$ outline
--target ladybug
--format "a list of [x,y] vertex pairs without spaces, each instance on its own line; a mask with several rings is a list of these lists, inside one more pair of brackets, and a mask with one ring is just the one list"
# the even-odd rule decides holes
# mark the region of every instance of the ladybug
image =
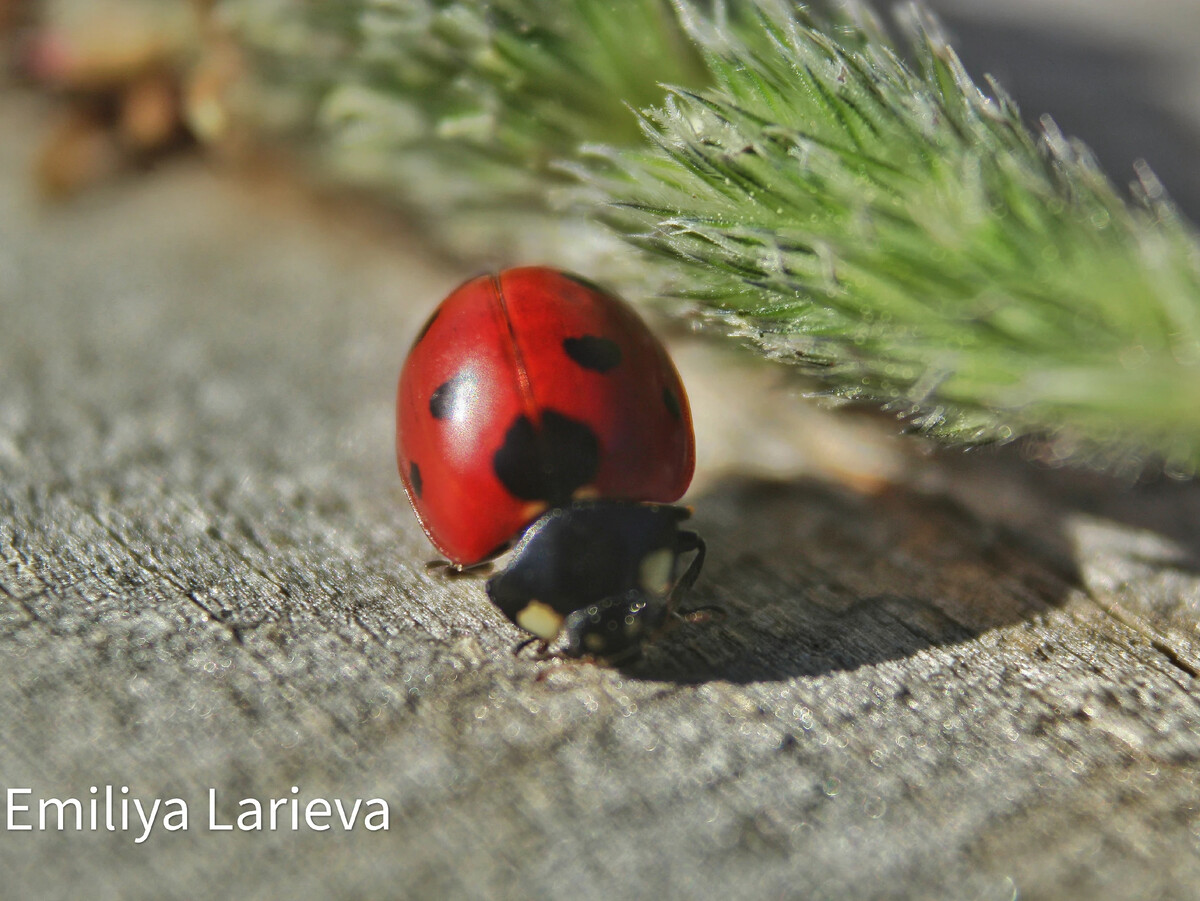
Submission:
[[409,500],[433,545],[459,570],[513,550],[506,566],[486,583],[490,600],[546,652],[551,644],[565,637],[564,655],[618,663],[638,656],[644,642],[665,626],[679,596],[695,582],[704,558],[700,536],[679,527],[690,511],[672,504],[687,488],[694,470],[694,440],[687,398],[678,374],[663,347],[628,304],[590,281],[552,268],[524,266],[474,278],[453,291],[432,314],[414,342],[401,372],[397,403],[397,460]]

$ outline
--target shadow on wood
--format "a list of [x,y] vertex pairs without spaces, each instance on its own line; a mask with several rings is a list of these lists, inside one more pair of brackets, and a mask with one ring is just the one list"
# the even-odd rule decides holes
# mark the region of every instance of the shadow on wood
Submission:
[[715,680],[746,682],[820,675],[913,656],[926,648],[966,642],[991,629],[1033,618],[1061,602],[1067,591],[1079,583],[1070,559],[1033,543],[1018,531],[983,520],[956,502],[896,488],[875,496],[860,495],[816,481],[779,482],[730,478],[697,502],[696,525],[710,545],[708,568],[684,606],[717,605],[728,613],[719,622],[681,626],[652,647],[644,660],[629,669],[630,675],[688,683]]

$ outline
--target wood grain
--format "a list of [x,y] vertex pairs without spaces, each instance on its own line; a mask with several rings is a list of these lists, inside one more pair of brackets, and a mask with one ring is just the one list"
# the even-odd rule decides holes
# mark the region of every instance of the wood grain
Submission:
[[[377,897],[1185,898],[1200,895],[1200,643],[1200,490],[1168,479],[1136,485],[1034,466],[1011,454],[925,454],[891,436],[889,423],[817,412],[785,396],[773,373],[685,340],[676,344],[698,410],[702,471],[691,500],[712,555],[692,600],[725,608],[723,621],[677,628],[629,672],[512,658],[517,632],[487,604],[480,583],[425,568],[431,551],[404,502],[391,451],[392,391],[403,353],[429,307],[464,274],[439,264],[416,237],[357,226],[185,160],[52,212],[32,207],[24,180],[25,142],[0,142],[0,728],[0,785],[32,787],[36,797],[87,797],[90,785],[130,786],[131,796],[187,799],[192,827],[135,844],[128,832],[2,833],[0,864],[11,897]],[[202,820],[210,787],[224,799],[285,797],[295,784],[303,797],[387,799],[389,831],[210,833]],[[32,134],[38,109],[11,94],[0,102],[0,134]]]

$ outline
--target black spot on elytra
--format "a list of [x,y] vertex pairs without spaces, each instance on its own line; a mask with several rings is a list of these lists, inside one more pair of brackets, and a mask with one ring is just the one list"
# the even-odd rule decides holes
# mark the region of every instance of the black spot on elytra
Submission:
[[522,500],[540,500],[556,506],[567,502],[575,491],[593,480],[599,467],[599,442],[594,432],[585,424],[550,409],[542,413],[540,426],[536,427],[525,415],[519,416],[506,433],[504,443],[493,457],[494,471],[510,494]]
[[610,339],[593,335],[584,335],[580,337],[569,337],[563,340],[563,349],[571,359],[584,368],[603,373],[615,368],[621,361],[622,355],[619,345]]
[[670,388],[664,386],[662,395],[665,406],[672,417],[677,420],[681,418],[682,412],[681,406],[678,398]]
[[421,498],[423,493],[423,482],[420,470],[417,463],[414,461],[410,463],[409,479],[412,489],[417,498]]
[[582,286],[590,291],[606,295],[611,295],[611,292],[592,281],[581,276],[572,273],[562,272],[561,274],[566,278]]
[[457,412],[464,412],[474,398],[475,384],[474,377],[468,372],[460,372],[436,388],[430,397],[429,404],[430,413],[435,419],[442,420],[449,418]]
[[437,307],[424,323],[413,343],[414,347],[421,342],[429,331],[440,314],[441,308]]

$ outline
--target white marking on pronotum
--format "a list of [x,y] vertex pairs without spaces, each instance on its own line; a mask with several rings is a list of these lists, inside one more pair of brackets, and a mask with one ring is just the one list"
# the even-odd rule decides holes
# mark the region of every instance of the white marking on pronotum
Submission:
[[560,613],[548,605],[538,600],[533,600],[518,612],[515,619],[519,626],[534,635],[546,641],[551,641],[559,634],[564,618]]
[[675,555],[669,548],[662,548],[646,555],[642,560],[639,567],[639,581],[644,591],[660,597],[666,595],[670,589]]

